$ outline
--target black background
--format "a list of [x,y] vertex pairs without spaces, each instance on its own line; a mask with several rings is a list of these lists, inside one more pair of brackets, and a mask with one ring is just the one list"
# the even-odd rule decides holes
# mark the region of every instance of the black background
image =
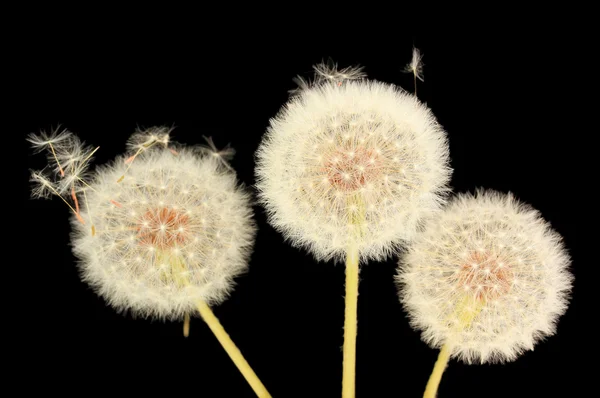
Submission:
[[[559,323],[557,333],[511,364],[478,366],[451,362],[442,379],[439,397],[505,397],[568,396],[580,388],[586,355],[578,347],[584,327],[580,282],[583,278],[576,212],[586,201],[573,195],[579,191],[577,150],[587,133],[574,125],[576,103],[584,101],[575,90],[582,85],[571,72],[572,40],[561,25],[507,22],[500,27],[474,30],[431,29],[425,34],[395,28],[372,31],[363,26],[349,25],[340,31],[327,28],[328,18],[313,23],[300,18],[270,25],[248,19],[246,24],[231,22],[225,13],[216,21],[208,13],[187,21],[165,15],[148,18],[133,14],[117,18],[94,19],[94,11],[83,16],[29,21],[16,37],[28,36],[27,42],[13,42],[17,64],[10,83],[17,89],[13,98],[23,160],[21,202],[25,204],[26,237],[33,244],[19,264],[17,284],[31,302],[10,321],[11,328],[25,339],[13,369],[31,381],[21,384],[21,390],[82,394],[103,393],[120,394],[167,393],[171,396],[252,397],[252,391],[199,317],[192,321],[190,338],[183,339],[181,323],[139,319],[113,311],[80,280],[69,244],[69,210],[59,201],[29,200],[28,170],[43,167],[43,156],[33,156],[24,140],[26,134],[63,126],[99,149],[96,164],[103,164],[124,151],[126,138],[138,127],[173,126],[172,139],[190,145],[203,143],[202,135],[212,136],[218,148],[230,143],[238,151],[232,162],[240,180],[250,188],[254,183],[253,156],[270,119],[286,101],[296,75],[310,76],[312,64],[331,58],[342,66],[363,65],[369,77],[413,90],[412,75],[400,72],[410,60],[413,43],[424,52],[425,82],[419,84],[419,98],[428,105],[449,134],[453,174],[451,185],[458,193],[480,187],[512,192],[541,211],[563,237],[573,259],[572,269],[576,279],[571,306]],[[292,247],[267,223],[262,207],[254,207],[259,230],[249,272],[239,279],[233,295],[214,312],[274,397],[339,397],[341,380],[344,271],[341,265],[318,263],[309,255]],[[437,356],[409,326],[393,285],[396,258],[383,263],[365,264],[361,271],[357,372],[357,397],[420,397]]]

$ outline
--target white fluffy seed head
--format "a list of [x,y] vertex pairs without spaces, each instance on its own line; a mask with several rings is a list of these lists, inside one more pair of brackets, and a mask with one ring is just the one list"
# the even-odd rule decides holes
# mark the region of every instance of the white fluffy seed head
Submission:
[[536,210],[519,202],[512,196],[489,191],[479,191],[476,195],[460,194],[448,206],[444,213],[427,224],[425,231],[415,240],[401,260],[397,279],[401,300],[408,312],[413,327],[422,331],[422,339],[435,348],[448,344],[452,347],[452,355],[468,363],[502,362],[515,360],[524,350],[532,350],[537,341],[555,333],[557,320],[566,310],[573,277],[568,269],[570,261],[560,237],[540,215]]
[[[270,222],[295,245],[308,248],[319,260],[342,260],[350,245],[357,245],[362,260],[386,258],[404,241],[412,239],[422,220],[436,212],[443,201],[451,171],[448,165],[448,146],[445,133],[428,108],[411,95],[392,85],[366,80],[317,79],[312,86],[306,86],[290,100],[272,121],[257,153],[257,185],[260,199],[267,209]],[[344,70],[344,76],[357,77],[357,70]],[[328,70],[327,75],[340,76]],[[318,68],[320,76],[326,69]]]
[[[195,311],[198,301],[202,300],[212,305],[223,301],[233,287],[233,278],[245,271],[255,235],[255,228],[248,194],[236,185],[235,175],[222,165],[220,160],[204,151],[195,151],[181,147],[167,146],[169,137],[154,130],[149,134],[138,133],[130,142],[131,149],[137,152],[142,148],[139,155],[133,159],[133,153],[116,159],[113,164],[99,168],[80,200],[83,223],[73,218],[73,250],[80,260],[81,276],[117,310],[128,310],[137,315],[173,319]],[[150,144],[149,140],[155,140],[159,145]]]

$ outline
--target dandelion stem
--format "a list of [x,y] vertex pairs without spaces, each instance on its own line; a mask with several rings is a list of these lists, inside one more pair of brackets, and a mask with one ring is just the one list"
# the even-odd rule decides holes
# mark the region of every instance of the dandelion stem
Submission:
[[[477,299],[470,295],[465,295],[462,301],[455,308],[453,316],[457,317],[461,321],[456,325],[455,332],[460,332],[471,325],[473,321],[481,311],[485,305],[485,301]],[[440,352],[431,375],[425,389],[424,398],[435,398],[443,373],[448,363],[452,350],[452,346],[447,342],[445,343]]]
[[190,315],[186,313],[184,319],[183,330],[183,334],[186,339],[189,335],[190,329]]
[[445,344],[442,348],[440,352],[428,382],[424,393],[423,398],[435,398],[442,376],[450,358],[451,348],[449,344]]
[[208,305],[203,301],[199,301],[197,305],[200,314],[221,344],[239,370],[250,385],[257,396],[261,398],[270,398],[271,396],[267,390],[243,356],[241,352],[234,343]]
[[347,253],[346,266],[345,306],[344,336],[343,355],[343,370],[342,393],[342,398],[353,398],[355,395],[355,375],[356,353],[357,325],[357,309],[358,295],[359,273],[359,254],[356,245],[352,245]]

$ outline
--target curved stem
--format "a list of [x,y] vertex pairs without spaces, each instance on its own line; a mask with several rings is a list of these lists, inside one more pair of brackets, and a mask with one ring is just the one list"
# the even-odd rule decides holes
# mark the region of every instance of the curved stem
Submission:
[[[479,314],[485,305],[485,301],[476,298],[466,294],[456,307],[451,317],[460,321],[455,328],[455,332],[460,332],[471,325],[473,321]],[[452,345],[447,342],[443,345],[429,380],[424,394],[424,398],[435,398],[441,379],[443,373],[449,360],[452,350]]]
[[200,301],[197,306],[200,313],[203,319],[207,324],[230,357],[258,397],[263,398],[271,398],[271,396],[256,374],[245,359],[242,354],[225,330],[206,302]]
[[355,374],[356,352],[357,324],[357,312],[359,273],[359,254],[356,247],[352,247],[348,250],[346,262],[345,310],[344,334],[343,357],[343,370],[342,393],[342,398],[355,398]]
[[437,360],[426,387],[423,397],[426,398],[435,398],[437,393],[438,388],[444,371],[448,363],[450,357],[451,351],[451,347],[446,343],[442,348],[440,352]]

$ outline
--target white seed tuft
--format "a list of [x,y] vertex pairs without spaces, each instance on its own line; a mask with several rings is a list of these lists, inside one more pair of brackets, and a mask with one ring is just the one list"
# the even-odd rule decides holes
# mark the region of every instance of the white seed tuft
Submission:
[[422,54],[421,54],[419,49],[413,47],[412,56],[411,62],[405,66],[404,72],[411,73],[416,77],[414,78],[424,81],[423,70]]
[[30,181],[33,185],[32,190],[32,197],[38,199],[44,198],[45,199],[49,198],[53,195],[56,190],[48,176],[45,175],[43,171],[32,171]]
[[160,147],[165,148],[168,146],[170,139],[171,128],[164,127],[153,127],[149,129],[142,130],[138,130],[127,140],[127,147],[131,152],[135,152],[139,151],[142,152],[154,147],[157,145]]
[[51,145],[57,146],[71,139],[72,138],[72,134],[66,130],[62,131],[56,129],[48,133],[43,131],[38,134],[32,134],[28,135],[27,139],[31,144],[36,153],[46,149]]

